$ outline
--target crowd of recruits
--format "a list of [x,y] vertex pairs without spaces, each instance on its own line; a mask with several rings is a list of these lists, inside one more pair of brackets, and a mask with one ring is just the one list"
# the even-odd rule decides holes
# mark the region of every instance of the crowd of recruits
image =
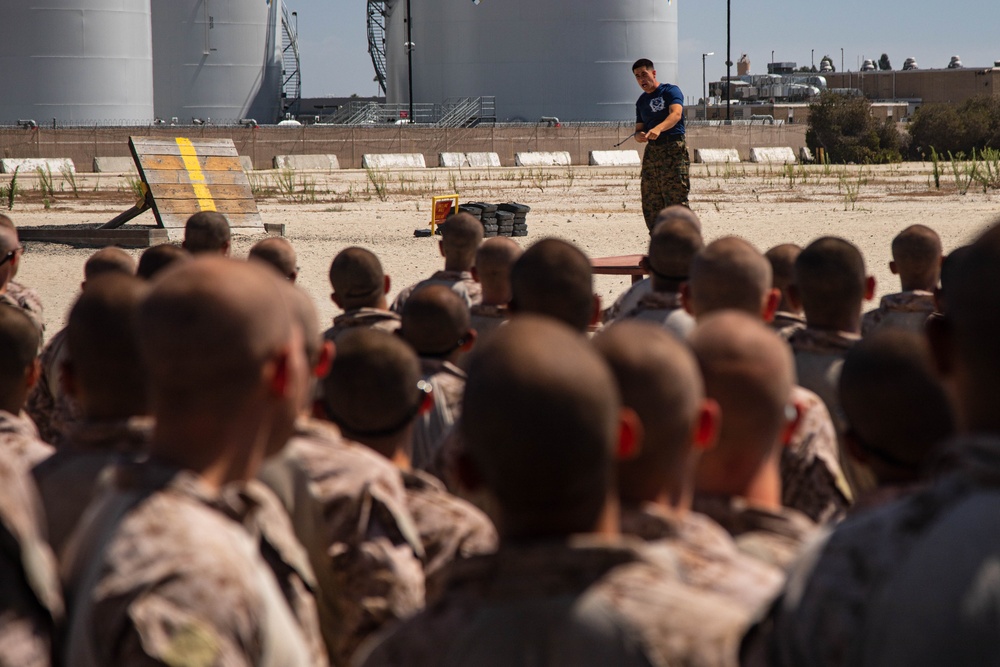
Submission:
[[66,327],[41,348],[43,317],[37,294],[13,280],[23,253],[10,219],[0,222],[0,663],[32,665],[459,665],[729,665],[986,664],[997,652],[995,624],[1000,409],[1000,233],[994,228],[944,259],[935,232],[915,224],[893,239],[891,267],[903,289],[862,316],[875,287],[856,246],[829,236],[801,248],[783,244],[763,254],[741,238],[723,237],[704,245],[697,215],[675,206],[662,211],[643,261],[650,274],[602,312],[586,254],[565,240],[542,239],[523,251],[508,238],[483,240],[480,223],[461,213],[447,220],[441,247],[445,268],[387,302],[390,283],[375,255],[359,247],[342,250],[331,263],[332,300],[344,311],[322,335],[311,298],[297,288],[294,249],[283,238],[261,241],[244,262],[228,258],[228,224],[218,213],[192,216],[183,245],[151,247],[137,263],[116,247],[94,253]]

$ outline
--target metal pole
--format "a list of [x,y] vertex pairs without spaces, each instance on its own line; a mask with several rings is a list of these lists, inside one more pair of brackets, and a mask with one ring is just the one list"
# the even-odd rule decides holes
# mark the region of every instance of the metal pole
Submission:
[[703,96],[704,116],[706,121],[708,120],[707,115],[707,93],[706,70],[706,57],[715,55],[713,51],[708,53],[702,53],[703,65]]
[[842,64],[841,72],[844,72],[844,48],[842,47],[841,46]]
[[727,74],[726,97],[727,106],[726,111],[726,119],[728,125],[730,123],[731,113],[731,68],[732,64],[731,57],[731,0],[727,0],[727,57],[726,62]]
[[811,49],[811,66],[813,70],[815,70],[815,66],[814,55],[815,49]]
[[774,74],[774,55],[775,51],[773,49],[771,52],[771,58],[769,70],[769,74]]
[[410,123],[414,122],[413,113],[414,115],[413,88],[413,73],[412,52],[413,48],[412,33],[411,0],[406,0],[406,11],[407,37],[406,45],[408,65],[408,119]]

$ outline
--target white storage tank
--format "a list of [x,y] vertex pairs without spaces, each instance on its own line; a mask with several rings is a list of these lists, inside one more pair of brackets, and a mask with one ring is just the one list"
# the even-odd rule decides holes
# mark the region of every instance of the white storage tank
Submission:
[[[567,121],[634,120],[634,104],[641,92],[629,68],[634,61],[645,56],[655,63],[659,81],[676,83],[678,55],[677,0],[484,0],[478,5],[469,0],[409,0],[413,43],[413,101],[436,103],[455,97],[496,96],[497,117],[501,120],[537,121],[541,116],[554,116]],[[403,104],[409,101],[406,22],[407,0],[392,0],[386,24],[387,102]]]
[[0,122],[7,123],[31,119],[40,124],[51,124],[54,118],[59,125],[110,123],[146,124],[153,120],[153,78],[150,0],[6,0],[0,7],[0,67],[4,80],[0,101]]
[[223,123],[250,117],[263,124],[278,122],[281,110],[281,51],[280,32],[281,0],[152,0],[153,48],[156,116],[168,121],[175,116],[180,123],[190,123],[194,118]]

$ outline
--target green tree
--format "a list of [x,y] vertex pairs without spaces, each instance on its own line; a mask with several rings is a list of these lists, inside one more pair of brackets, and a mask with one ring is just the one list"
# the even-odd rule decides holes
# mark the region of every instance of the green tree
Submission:
[[892,70],[891,63],[889,57],[886,53],[883,53],[878,61],[878,65],[879,69],[884,71],[888,71]]
[[871,115],[871,104],[863,98],[824,91],[817,102],[810,105],[809,127],[806,136],[807,143],[812,151],[822,147],[831,162],[860,164],[894,162],[901,160],[901,138],[893,120],[878,121]]
[[820,66],[820,71],[822,71],[824,62],[828,64],[831,72],[837,72],[832,59],[829,55],[824,55],[821,59]]
[[986,147],[1000,149],[1000,100],[989,96],[979,96],[968,100],[958,107],[948,104],[924,104],[914,115],[909,127],[911,138],[911,156],[921,158],[929,153],[931,146],[940,154],[969,154],[974,150],[980,151]]

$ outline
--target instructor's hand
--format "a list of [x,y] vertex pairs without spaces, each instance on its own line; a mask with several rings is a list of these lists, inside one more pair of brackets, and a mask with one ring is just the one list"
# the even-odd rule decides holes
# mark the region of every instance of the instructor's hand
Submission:
[[634,136],[636,141],[641,144],[647,142],[647,133],[639,131],[641,132],[636,132]]
[[648,141],[655,141],[659,137],[660,133],[659,129],[653,128],[645,133],[645,136]]

